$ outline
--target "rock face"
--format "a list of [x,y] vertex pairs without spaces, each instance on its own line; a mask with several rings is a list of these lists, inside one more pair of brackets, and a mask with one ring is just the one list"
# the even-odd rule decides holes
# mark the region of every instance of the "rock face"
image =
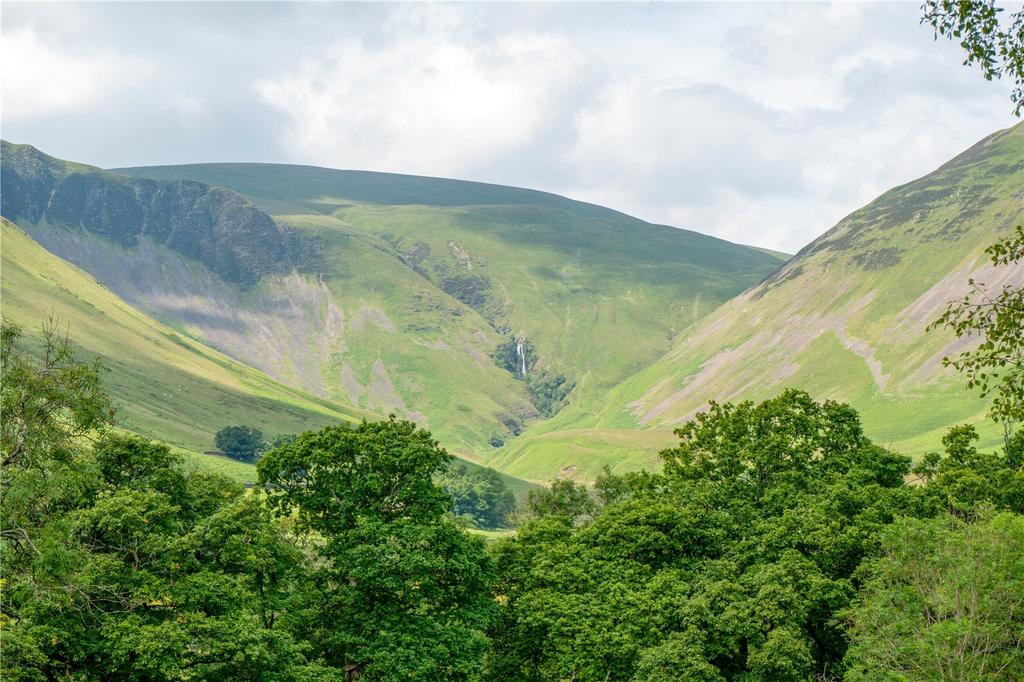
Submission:
[[4,141],[2,145],[3,160],[0,181],[0,213],[11,220],[86,230],[128,248],[138,245],[139,238],[146,237],[206,266],[227,282],[249,286],[264,275],[288,270],[292,262],[289,238],[269,216],[236,193],[189,180],[160,181],[128,177],[88,166],[67,163],[48,156],[28,145],[15,145]]

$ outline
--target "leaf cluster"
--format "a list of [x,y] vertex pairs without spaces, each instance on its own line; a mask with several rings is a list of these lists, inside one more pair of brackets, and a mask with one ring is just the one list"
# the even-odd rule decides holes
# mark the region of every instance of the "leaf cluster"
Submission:
[[383,681],[418,679],[473,680],[482,669],[489,642],[486,633],[496,607],[488,592],[492,569],[482,541],[468,536],[448,515],[453,498],[434,481],[449,468],[452,459],[424,429],[393,416],[384,422],[364,422],[353,429],[341,426],[306,434],[266,454],[258,466],[260,484],[272,491],[267,503],[279,517],[297,520],[298,528],[317,540],[313,545],[315,592],[299,607],[306,640],[316,642],[316,655],[348,675]]
[[534,519],[494,549],[499,572],[496,590],[503,605],[502,618],[492,636],[496,644],[492,679],[663,680],[688,679],[801,680],[839,670],[847,646],[837,614],[850,605],[858,587],[857,568],[879,550],[879,531],[900,514],[921,513],[930,503],[903,483],[910,460],[873,445],[862,433],[856,413],[846,406],[791,391],[761,404],[717,405],[679,429],[680,445],[663,452],[664,473],[601,477],[592,496],[571,482],[560,481],[530,501]]
[[1006,22],[999,21],[1003,8],[996,6],[995,0],[925,0],[921,6],[922,14],[921,23],[932,26],[936,39],[940,36],[957,41],[966,53],[965,65],[977,64],[988,81],[1006,76],[1011,82],[1012,88],[1011,99],[1014,105],[1014,114],[1019,116],[1024,106],[1024,11],[1013,12]]
[[[977,389],[982,396],[992,396],[991,414],[994,419],[1011,425],[1024,422],[1024,289],[1007,284],[995,292],[984,284],[971,279],[969,293],[959,300],[951,302],[930,328],[943,327],[951,329],[957,337],[976,341],[976,345],[953,357],[944,358],[943,363],[956,369],[965,375],[968,388]],[[994,266],[1015,267],[1024,260],[1024,227],[1017,225],[1013,235],[989,247],[986,251]]]
[[461,463],[454,463],[435,479],[437,483],[453,500],[452,510],[456,517],[468,520],[470,524],[478,528],[491,529],[505,527],[510,523],[517,506],[515,496],[496,470],[484,467],[476,467],[472,469]]

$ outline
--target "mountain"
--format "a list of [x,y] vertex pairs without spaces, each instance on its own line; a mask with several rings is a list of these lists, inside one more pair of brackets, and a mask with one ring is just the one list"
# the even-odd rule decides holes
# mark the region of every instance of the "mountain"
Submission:
[[965,389],[963,378],[940,362],[966,346],[945,330],[924,331],[950,301],[967,293],[969,277],[995,287],[1024,284],[1024,268],[993,269],[983,250],[1024,220],[1024,123],[989,136],[928,175],[891,190],[849,216],[799,252],[777,272],[711,313],[679,336],[668,354],[610,391],[607,403],[600,410],[581,412],[572,407],[495,458],[493,464],[513,473],[536,475],[535,462],[548,461],[551,469],[585,466],[590,476],[601,463],[630,467],[655,464],[654,451],[672,442],[671,428],[714,400],[763,399],[792,386],[852,404],[861,414],[869,435],[877,442],[915,455],[938,447],[942,433],[954,423],[977,423],[988,444],[999,440],[994,426],[983,419],[988,403]]
[[[563,376],[576,387],[569,400],[579,405],[600,399],[605,390],[660,355],[677,331],[778,267],[785,258],[676,228],[652,225],[612,210],[539,191],[445,179],[271,164],[204,164],[179,166],[118,169],[132,175],[167,181],[189,178],[239,191],[286,226],[314,235],[322,243],[343,238],[353,257],[368,262],[382,252],[392,257],[386,267],[403,271],[364,273],[358,263],[325,273],[327,281],[365,276],[367,283],[347,289],[341,297],[370,288],[374,305],[392,318],[406,320],[399,330],[425,343],[466,347],[472,343],[431,336],[440,306],[447,306],[472,322],[473,338],[489,337],[484,352],[489,360],[499,344],[507,344],[509,356],[496,362],[520,380]],[[389,292],[389,282],[413,275],[428,286],[430,299],[411,305],[404,291]],[[508,405],[497,421],[529,421],[545,414],[527,392],[528,404]],[[346,249],[325,245],[321,251],[336,254]],[[507,439],[510,429],[500,426],[496,435]],[[448,377],[439,377],[438,387],[450,385]],[[523,394],[521,380],[511,395]],[[433,398],[421,393],[419,403]],[[522,352],[510,352],[518,342]]]
[[532,190],[440,179],[270,164],[216,164],[107,171],[54,159],[29,146],[4,144],[4,213],[51,252],[83,268],[129,304],[183,333],[283,382],[331,402],[415,419],[430,428],[445,446],[469,458],[484,458],[533,424],[541,423],[567,405],[598,405],[607,389],[662,356],[678,331],[779,267],[780,256],[671,227],[652,225],[611,210]]
[[117,404],[120,426],[198,452],[213,448],[214,434],[221,426],[241,423],[255,425],[269,435],[299,432],[339,421],[356,421],[372,414],[323,400],[282,384],[162,324],[131,307],[87,273],[46,251],[15,225],[2,218],[2,295],[4,320],[20,325],[29,348],[40,347],[42,326],[52,318],[60,330],[66,329],[73,343],[87,354],[99,356],[109,371],[103,379]]

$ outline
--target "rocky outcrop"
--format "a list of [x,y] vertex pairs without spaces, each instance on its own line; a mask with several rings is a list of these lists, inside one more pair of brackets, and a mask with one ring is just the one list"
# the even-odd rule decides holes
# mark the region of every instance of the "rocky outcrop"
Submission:
[[135,247],[143,236],[203,264],[227,282],[249,286],[265,275],[286,271],[292,264],[293,240],[265,213],[236,193],[189,180],[161,181],[128,177],[89,166],[67,163],[43,154],[33,147],[3,142],[0,184],[0,213],[9,220],[84,230],[108,239],[124,247]]

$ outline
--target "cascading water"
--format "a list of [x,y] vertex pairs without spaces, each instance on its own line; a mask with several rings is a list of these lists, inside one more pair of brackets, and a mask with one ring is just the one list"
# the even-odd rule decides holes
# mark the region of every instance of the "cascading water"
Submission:
[[522,378],[525,378],[527,373],[526,360],[522,342],[516,340],[516,350],[517,356],[519,360],[520,374]]

